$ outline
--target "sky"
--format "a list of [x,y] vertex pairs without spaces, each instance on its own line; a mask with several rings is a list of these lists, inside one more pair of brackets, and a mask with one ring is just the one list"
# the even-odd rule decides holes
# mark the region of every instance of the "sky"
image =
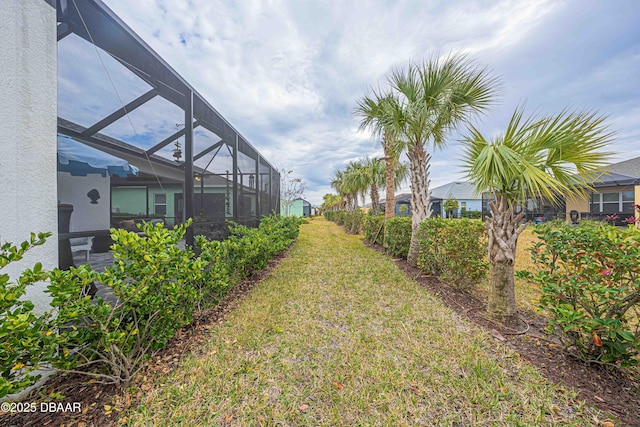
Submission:
[[[527,113],[552,114],[567,108],[595,110],[608,116],[606,122],[616,134],[610,148],[613,162],[640,156],[640,2],[633,0],[601,1],[578,0],[528,1],[491,0],[485,1],[386,1],[344,0],[340,1],[176,0],[102,0],[113,11],[220,112],[272,164],[302,178],[307,187],[304,197],[315,205],[321,204],[323,195],[332,191],[329,182],[333,173],[365,155],[378,156],[382,153],[380,142],[367,131],[359,130],[359,118],[353,115],[357,99],[386,84],[386,77],[392,69],[406,67],[410,61],[420,62],[439,53],[466,53],[501,79],[501,94],[495,107],[472,123],[487,136],[499,135],[516,107],[526,102]],[[433,153],[430,178],[432,187],[463,179],[461,164],[463,127],[449,136],[446,148]],[[115,83],[129,99],[148,90],[133,79],[121,78]],[[108,84],[103,95],[97,94],[92,113],[96,116],[99,102],[107,115],[124,100],[104,101],[111,90]],[[173,105],[158,105],[158,110],[176,115],[177,119],[158,119],[156,125],[171,133],[180,117]],[[59,50],[68,49],[84,68],[81,52],[90,60],[91,50],[61,44]],[[144,127],[152,126],[136,116],[124,123],[144,138]],[[78,81],[71,77],[64,79],[64,68],[58,86],[71,96]],[[73,119],[90,125],[91,117],[78,113]],[[117,137],[132,131],[123,128],[111,130]],[[217,141],[217,137],[202,132],[203,141]],[[92,72],[84,69],[84,79],[92,79]],[[407,183],[400,192],[410,192]]]

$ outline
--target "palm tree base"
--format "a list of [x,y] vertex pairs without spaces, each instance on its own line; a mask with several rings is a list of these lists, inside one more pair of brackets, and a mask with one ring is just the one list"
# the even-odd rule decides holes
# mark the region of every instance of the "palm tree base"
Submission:
[[519,324],[518,315],[515,298],[514,265],[512,262],[494,262],[490,266],[489,301],[488,299],[487,315],[492,320],[510,328],[517,328]]

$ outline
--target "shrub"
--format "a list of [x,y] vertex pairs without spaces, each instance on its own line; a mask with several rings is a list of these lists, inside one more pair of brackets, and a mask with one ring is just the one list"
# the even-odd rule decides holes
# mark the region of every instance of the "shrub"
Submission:
[[[167,343],[180,328],[192,321],[194,311],[201,303],[214,304],[231,283],[245,276],[254,269],[263,268],[271,256],[289,246],[297,237],[302,218],[264,217],[258,229],[231,224],[231,238],[225,241],[208,241],[202,236],[197,237],[197,247],[200,253],[197,257],[191,248],[180,249],[178,245],[191,221],[171,229],[149,223],[138,226],[144,235],[129,231],[112,229],[114,263],[103,272],[96,272],[86,265],[68,270],[43,271],[40,264],[24,272],[16,286],[8,286],[8,275],[0,275],[0,357],[3,375],[0,381],[0,396],[16,392],[33,383],[38,377],[29,374],[42,363],[51,362],[55,367],[96,377],[107,383],[128,383],[142,367],[145,360]],[[38,318],[33,312],[33,303],[19,300],[27,285],[47,278],[51,279],[47,290],[52,296],[51,306],[58,310],[54,319],[48,313]],[[0,257],[0,269],[10,262],[21,259],[25,251],[44,242],[48,235],[42,234],[17,247],[4,243]],[[93,299],[84,291],[96,282],[100,282],[111,288],[114,296],[107,301],[100,298]]]
[[[191,322],[194,309],[202,294],[196,284],[202,282],[204,260],[195,257],[191,248],[179,249],[178,243],[185,233],[189,222],[169,230],[160,225],[143,224],[140,229],[147,235],[142,237],[134,232],[112,229],[114,264],[101,273],[92,270],[86,265],[66,271],[54,270],[48,290],[53,298],[52,305],[58,309],[57,323],[61,331],[61,355],[56,365],[66,370],[85,369],[95,369],[87,374],[102,378],[105,382],[118,383],[130,381],[149,355],[162,348],[178,329]],[[94,301],[80,291],[95,281],[101,282],[111,288],[116,302],[108,302],[98,298]]]
[[418,257],[418,266],[429,274],[437,275],[455,288],[462,290],[469,290],[486,277],[488,264],[485,260],[485,254],[487,245],[485,228],[482,223],[466,219],[450,220],[435,217],[426,219],[420,224],[419,235],[420,250]]
[[371,243],[376,244],[382,245],[384,237],[384,232],[383,228],[385,223],[384,216],[366,216],[364,220],[363,227],[363,232],[365,236],[365,239]]
[[483,216],[481,211],[471,210],[462,209],[461,213],[461,217],[463,218],[472,219],[479,219]]
[[333,211],[328,211],[324,213],[325,217],[329,220],[332,221],[341,226],[349,233],[356,234],[361,234],[365,216],[362,210],[357,209],[352,211],[341,210]]
[[351,227],[347,229],[350,233],[355,234],[361,234],[365,216],[363,211],[359,209],[350,212],[349,214],[351,217]]
[[[53,332],[49,323],[51,316],[47,313],[38,316],[34,311],[34,305],[31,301],[20,299],[25,295],[27,286],[48,278],[48,272],[43,270],[41,263],[36,263],[33,268],[24,270],[16,283],[10,284],[8,274],[0,273],[0,369],[2,373],[0,380],[0,398],[10,394],[19,392],[32,385],[39,379],[40,375],[33,374],[42,364],[51,360],[56,353],[57,337]],[[19,247],[7,242],[0,247],[0,271],[12,262],[21,260],[26,252],[36,246],[43,245],[51,233],[41,233],[36,235],[32,233],[29,241],[22,242]]]
[[548,311],[550,315],[550,331],[559,337],[567,349],[573,352],[581,359],[605,364],[626,366],[636,364],[635,358],[640,350],[640,335],[638,320],[640,316],[640,235],[628,229],[620,229],[603,224],[596,223],[573,227],[565,225],[556,228],[546,225],[537,227],[534,231],[542,241],[531,248],[533,262],[541,269],[537,274],[519,271],[517,275],[540,286],[542,293],[539,302],[540,308]]
[[395,256],[400,256],[406,258],[408,253],[412,231],[412,222],[411,217],[395,217],[387,220],[386,223],[384,237],[384,243],[390,253]]

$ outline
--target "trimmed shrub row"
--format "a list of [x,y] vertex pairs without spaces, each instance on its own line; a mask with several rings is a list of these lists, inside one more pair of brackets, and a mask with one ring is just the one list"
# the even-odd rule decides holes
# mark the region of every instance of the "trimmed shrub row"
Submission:
[[384,240],[384,216],[376,216],[368,215],[364,217],[363,232],[365,239],[371,243],[382,245]]
[[[487,244],[485,228],[481,222],[464,219],[446,219],[434,217],[424,220],[420,226],[420,249],[418,265],[426,273],[438,276],[459,290],[469,290],[486,277],[489,268],[485,258]],[[363,232],[369,242],[384,245],[391,255],[406,258],[408,253],[412,231],[412,217],[396,217],[385,220],[383,216],[364,216]],[[346,227],[350,224],[348,218],[351,212],[333,211],[324,213],[328,219]]]
[[384,243],[390,253],[395,256],[406,258],[408,254],[412,231],[412,222],[411,217],[404,216],[402,217],[394,217],[387,220],[386,221],[384,233]]
[[[17,392],[34,383],[38,376],[28,374],[45,363],[67,371],[79,371],[109,383],[125,383],[131,380],[151,354],[165,346],[180,328],[191,322],[196,310],[215,305],[230,286],[257,269],[263,268],[274,254],[287,248],[296,238],[302,221],[298,218],[266,217],[257,229],[232,224],[230,238],[224,241],[208,241],[201,237],[197,238],[198,257],[191,248],[181,249],[177,246],[190,222],[167,230],[161,225],[144,224],[140,228],[146,236],[124,230],[112,230],[114,263],[103,272],[94,271],[87,265],[67,270],[44,271],[39,264],[25,271],[16,284],[10,284],[8,275],[0,274],[0,397]],[[19,299],[27,285],[46,279],[50,281],[47,291],[52,297],[52,311],[38,317],[33,311],[33,303]],[[25,251],[44,242],[47,235],[33,236],[18,247],[5,243],[0,254],[0,269],[13,261],[21,259]],[[115,303],[88,296],[87,291],[96,282],[109,286],[113,291]]]
[[350,211],[344,210],[327,211],[323,214],[327,219],[334,222],[339,225],[343,226],[346,232],[353,234],[361,234],[363,231],[363,227],[365,215],[363,211],[359,209]]
[[427,218],[420,225],[420,251],[418,257],[418,266],[428,274],[436,275],[447,282],[453,287],[460,290],[470,290],[479,282],[485,279],[488,268],[488,264],[485,259],[487,244],[486,232],[482,223],[466,219],[454,220],[449,220],[441,218]]

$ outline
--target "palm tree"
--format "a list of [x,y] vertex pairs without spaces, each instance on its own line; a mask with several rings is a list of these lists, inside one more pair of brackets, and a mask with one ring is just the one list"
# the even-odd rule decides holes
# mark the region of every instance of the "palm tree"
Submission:
[[321,209],[323,212],[326,211],[339,209],[342,200],[340,196],[336,194],[328,194],[330,193],[323,195],[323,202],[321,206]]
[[366,194],[369,189],[369,178],[364,166],[361,161],[352,161],[347,166],[345,170],[345,182],[348,188],[352,190],[355,196],[356,204],[355,202],[354,209],[358,209],[357,201],[357,197],[360,196],[364,205]]
[[406,70],[398,69],[393,71],[389,79],[393,95],[385,98],[380,104],[383,111],[378,120],[380,128],[398,136],[403,143],[409,159],[411,174],[412,204],[412,233],[408,257],[409,264],[416,266],[419,249],[418,238],[419,223],[431,215],[431,207],[429,187],[429,166],[430,156],[426,150],[429,145],[436,149],[444,147],[446,134],[462,123],[467,123],[475,115],[482,112],[492,105],[499,82],[497,78],[492,76],[486,67],[481,67],[473,61],[464,56],[450,55],[446,57],[434,57],[424,64],[410,64]]
[[518,108],[514,113],[504,134],[489,141],[474,127],[470,127],[470,135],[465,138],[466,146],[464,166],[469,178],[479,192],[489,188],[495,198],[489,203],[490,213],[487,225],[489,239],[488,254],[490,265],[490,277],[488,315],[493,319],[507,325],[514,325],[517,321],[514,284],[514,267],[517,239],[526,226],[524,210],[520,208],[528,197],[542,197],[551,201],[557,201],[563,197],[573,198],[584,195],[591,189],[591,183],[603,169],[609,154],[598,151],[609,143],[613,134],[607,132],[603,122],[604,118],[588,112],[562,112],[556,116],[522,120],[523,108]]
[[384,127],[384,120],[385,114],[389,109],[384,104],[392,100],[392,95],[388,94],[384,95],[373,91],[374,94],[372,98],[366,96],[358,100],[355,114],[361,117],[360,129],[371,128],[377,136],[381,136],[384,156],[385,168],[385,182],[384,186],[386,189],[385,212],[385,218],[391,218],[395,216],[395,190],[397,189],[395,173],[395,169],[398,164],[398,160],[401,150],[398,145],[396,136],[393,132],[393,129]]
[[[372,215],[379,215],[379,188],[385,188],[388,168],[384,159],[376,158],[371,158],[366,156],[351,166],[350,175],[360,190],[368,191],[372,205]],[[393,173],[394,181],[392,189],[394,192],[408,176],[408,164],[396,161],[391,169]]]

